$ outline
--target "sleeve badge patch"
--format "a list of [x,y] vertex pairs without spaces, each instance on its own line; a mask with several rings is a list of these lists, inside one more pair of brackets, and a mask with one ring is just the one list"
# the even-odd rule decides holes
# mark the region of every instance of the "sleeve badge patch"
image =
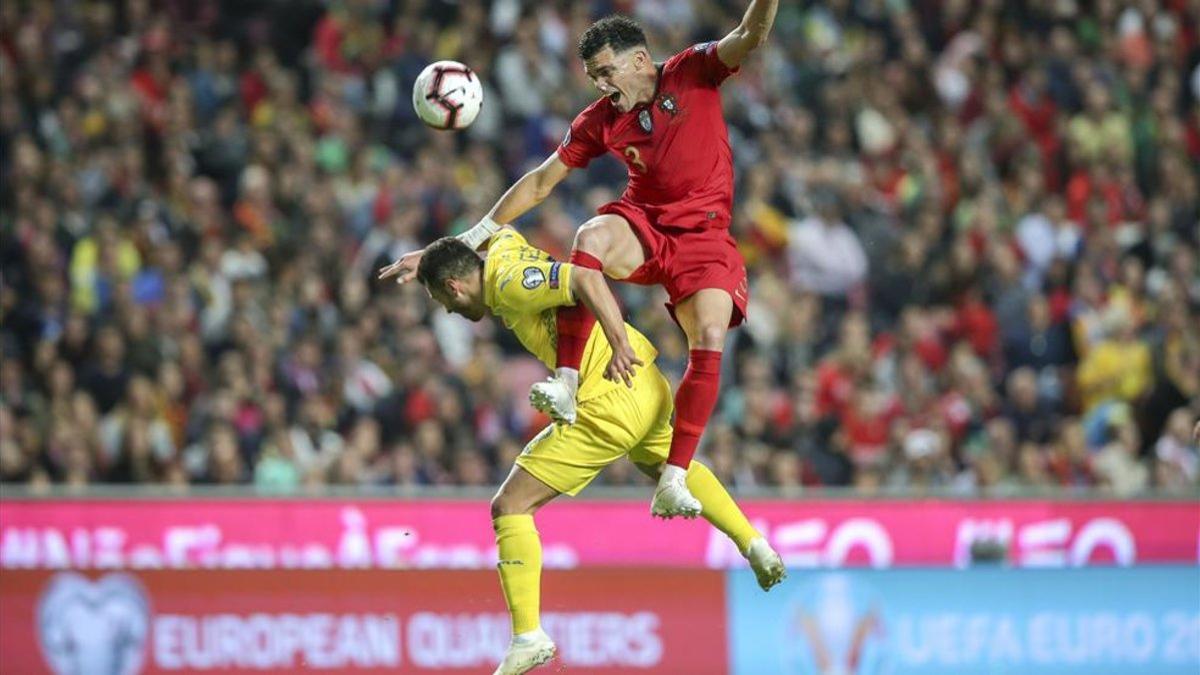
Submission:
[[545,276],[541,269],[534,267],[526,267],[523,272],[522,286],[528,290],[532,290],[538,287],[546,281]]

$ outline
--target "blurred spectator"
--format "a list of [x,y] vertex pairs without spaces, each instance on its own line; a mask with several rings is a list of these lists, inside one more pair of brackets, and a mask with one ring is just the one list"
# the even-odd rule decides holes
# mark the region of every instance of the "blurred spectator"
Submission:
[[906,434],[902,442],[902,459],[893,470],[888,479],[889,484],[895,487],[910,488],[916,492],[924,492],[932,489],[949,487],[953,478],[950,458],[943,435],[929,429],[915,429]]
[[835,196],[821,189],[813,194],[815,213],[794,226],[789,236],[789,254],[794,285],[799,289],[837,298],[845,298],[866,278],[867,262],[862,246],[853,230],[844,222]]
[[1139,441],[1136,428],[1131,419],[1127,418],[1109,427],[1109,439],[1096,454],[1093,463],[1094,470],[1101,485],[1111,489],[1117,497],[1128,497],[1143,491],[1149,482],[1150,473],[1145,464],[1138,460]]
[[1028,367],[1038,372],[1044,372],[1069,363],[1072,357],[1068,335],[1064,326],[1053,323],[1049,301],[1043,295],[1036,295],[1029,298],[1027,306],[1027,315],[1019,319],[1016,326],[1009,330],[1005,345],[1006,362],[1009,367],[1016,368]]
[[1007,384],[1007,403],[1004,415],[1012,422],[1018,442],[1032,441],[1041,444],[1049,441],[1058,422],[1050,409],[1040,398],[1036,374],[1032,369],[1025,367],[1013,371],[1009,376]]
[[1104,320],[1107,337],[1092,347],[1080,362],[1078,376],[1084,411],[1089,411],[1104,402],[1116,400],[1132,403],[1148,390],[1152,376],[1150,354],[1146,343],[1136,339],[1136,328],[1128,310],[1120,305],[1113,305],[1107,312]]
[[1164,433],[1155,443],[1154,454],[1156,461],[1157,482],[1165,488],[1175,491],[1186,491],[1189,486],[1194,485],[1200,472],[1200,450],[1189,426],[1191,417],[1187,409],[1180,408],[1174,411],[1169,418]]

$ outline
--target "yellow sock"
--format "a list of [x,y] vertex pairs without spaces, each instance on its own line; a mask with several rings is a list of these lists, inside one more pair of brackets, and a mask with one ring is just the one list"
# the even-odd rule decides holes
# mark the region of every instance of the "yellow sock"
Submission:
[[691,461],[686,477],[686,483],[689,490],[702,505],[702,516],[734,542],[740,552],[745,553],[751,541],[761,535],[751,524],[725,488],[709,468],[697,461]]
[[532,515],[521,514],[499,516],[493,520],[498,548],[498,568],[503,592],[511,615],[513,635],[517,635],[537,629],[540,624],[540,575],[542,563],[542,552],[539,535],[535,527]]

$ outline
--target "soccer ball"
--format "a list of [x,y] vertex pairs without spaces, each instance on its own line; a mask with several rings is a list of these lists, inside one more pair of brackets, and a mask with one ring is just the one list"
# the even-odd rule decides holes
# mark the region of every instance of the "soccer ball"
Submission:
[[428,126],[441,130],[466,128],[476,119],[482,104],[482,88],[478,76],[464,64],[448,60],[433,63],[426,67],[416,79],[413,91],[413,104],[418,116]]

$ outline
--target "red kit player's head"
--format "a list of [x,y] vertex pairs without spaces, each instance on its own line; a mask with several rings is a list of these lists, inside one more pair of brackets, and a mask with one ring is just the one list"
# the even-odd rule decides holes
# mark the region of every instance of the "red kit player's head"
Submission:
[[610,98],[615,107],[622,113],[627,112],[640,103],[648,103],[653,99],[658,73],[649,52],[644,33],[636,22],[626,16],[614,15],[600,20],[590,26],[580,39],[578,53],[585,66],[586,73],[603,95]]

